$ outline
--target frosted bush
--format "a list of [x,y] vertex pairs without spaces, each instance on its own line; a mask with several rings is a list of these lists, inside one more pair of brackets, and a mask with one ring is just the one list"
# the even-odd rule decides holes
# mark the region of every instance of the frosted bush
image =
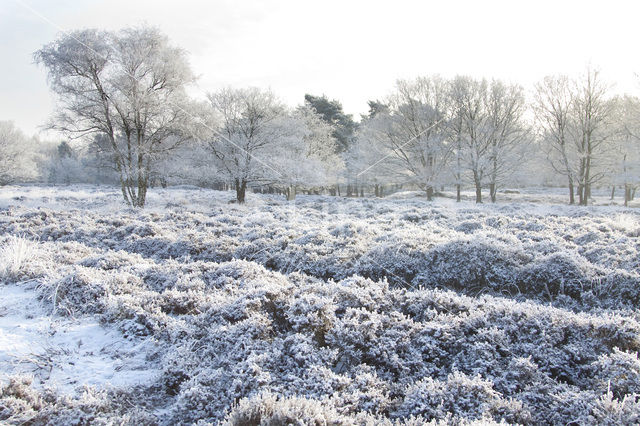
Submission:
[[410,387],[407,391],[403,401],[396,414],[403,417],[411,415],[421,415],[428,419],[443,419],[449,414],[470,419],[479,419],[496,407],[500,399],[499,394],[493,390],[491,382],[482,379],[478,376],[472,378],[458,372],[454,372],[447,377],[446,381],[435,380],[429,377],[419,381]]
[[4,241],[0,247],[0,279],[5,280],[17,281],[29,277],[29,273],[35,269],[36,265],[29,264],[41,261],[38,257],[42,254],[38,244],[22,236],[15,236],[11,235]]
[[[278,199],[255,195],[250,206],[227,205],[227,194],[207,191],[182,197],[197,204],[165,209],[163,200],[156,211],[102,211],[99,202],[83,208],[80,199],[64,201],[82,208],[76,211],[34,211],[18,206],[0,222],[3,238],[27,233],[40,237],[34,262],[27,259],[19,270],[19,279],[37,276],[44,299],[61,314],[95,317],[120,329],[124,336],[150,336],[162,350],[149,356],[163,368],[158,383],[147,389],[154,409],[166,412],[165,423],[238,423],[257,418],[262,423],[319,419],[346,424],[406,424],[585,423],[620,423],[637,418],[638,360],[640,326],[635,310],[640,302],[639,249],[634,238],[635,216],[629,213],[629,224],[614,225],[606,209],[585,212],[571,207],[535,210],[521,206],[450,207],[413,200],[393,201],[343,200],[337,207],[330,197],[298,197],[295,214]],[[11,400],[28,413],[36,404],[84,419],[83,408],[98,422],[116,417],[153,422],[139,402],[122,395],[130,406],[116,405],[115,394],[94,390],[83,403],[37,393],[30,397]]]
[[282,398],[269,393],[265,393],[255,397],[242,399],[232,410],[223,423],[230,426],[253,425],[262,425],[266,426],[287,425],[301,426],[312,425],[334,425],[350,423],[349,419],[338,414],[334,408],[315,400],[299,397]]
[[596,371],[596,377],[599,382],[601,389],[612,393],[616,398],[621,399],[631,394],[640,395],[640,363],[637,352],[631,353],[614,348],[613,352],[601,355],[593,365]]
[[81,424],[104,425],[120,424],[125,425],[146,425],[157,424],[158,419],[141,406],[145,398],[140,396],[145,394],[138,389],[128,391],[116,390],[101,390],[90,387],[86,387],[80,394],[73,396],[59,396],[54,389],[34,387],[32,378],[28,376],[12,376],[7,383],[0,386],[0,421],[4,424],[16,424],[50,425],[54,424],[71,425]]

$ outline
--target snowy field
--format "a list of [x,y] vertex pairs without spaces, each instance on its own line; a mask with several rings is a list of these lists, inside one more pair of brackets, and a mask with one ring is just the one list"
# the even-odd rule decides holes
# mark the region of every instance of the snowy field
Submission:
[[246,205],[230,203],[236,194],[188,187],[151,190],[144,211],[124,208],[117,188],[82,186],[49,188],[31,186],[0,189],[0,422],[12,424],[219,424],[422,424],[426,423],[637,424],[640,420],[640,363],[636,354],[640,347],[640,210],[611,204],[603,192],[596,207],[564,206],[565,192],[522,191],[498,196],[507,201],[479,206],[442,197],[431,203],[408,192],[381,200],[304,196],[289,204],[282,196],[249,194]]

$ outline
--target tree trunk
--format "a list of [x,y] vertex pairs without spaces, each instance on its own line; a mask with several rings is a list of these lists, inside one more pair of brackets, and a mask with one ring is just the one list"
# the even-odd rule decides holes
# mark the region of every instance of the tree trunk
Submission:
[[121,190],[126,203],[130,206],[132,205],[132,201],[129,198],[127,192],[126,183],[125,179],[121,176],[120,178],[121,186]]
[[237,203],[242,204],[245,202],[245,199],[247,183],[245,179],[239,180],[241,179],[235,179],[236,193],[236,199]]
[[461,202],[461,186],[460,184],[456,184],[456,202]]
[[497,185],[495,183],[491,183],[490,186],[490,194],[491,202],[494,203],[496,202],[497,189]]
[[482,203],[482,186],[480,178],[477,173],[474,169],[474,181],[476,193],[476,203]]
[[364,196],[364,187],[361,187],[360,190],[360,197],[363,198]]
[[291,201],[295,200],[296,196],[296,189],[295,185],[291,185],[287,187],[286,192],[286,197],[287,201]]
[[374,193],[375,197],[380,198],[384,197],[383,196],[383,185],[379,184],[375,184],[374,187]]
[[631,189],[630,185],[626,184],[625,183],[624,200],[624,206],[627,207],[628,207],[628,202],[631,201]]
[[432,201],[433,199],[433,197],[434,191],[432,186],[428,186],[426,192],[428,201]]
[[340,196],[341,196],[340,187],[340,185],[338,184],[336,185],[337,195]]
[[147,185],[148,183],[146,178],[142,177],[143,178],[139,178],[137,192],[138,190],[136,205],[135,207],[142,208],[145,206],[146,201]]
[[570,205],[576,204],[575,203],[574,185],[573,180],[570,176],[569,179],[569,189]]
[[614,200],[615,194],[615,189],[616,189],[615,185],[612,185],[612,188],[610,200]]

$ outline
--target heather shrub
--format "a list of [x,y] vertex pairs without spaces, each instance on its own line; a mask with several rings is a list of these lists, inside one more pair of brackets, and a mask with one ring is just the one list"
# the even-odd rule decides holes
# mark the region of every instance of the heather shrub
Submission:
[[334,425],[351,424],[350,419],[340,415],[331,405],[316,400],[299,397],[282,398],[270,393],[264,393],[251,398],[243,398],[234,406],[222,424],[231,426],[252,425],[263,425],[267,426],[286,425],[304,426],[309,425]]

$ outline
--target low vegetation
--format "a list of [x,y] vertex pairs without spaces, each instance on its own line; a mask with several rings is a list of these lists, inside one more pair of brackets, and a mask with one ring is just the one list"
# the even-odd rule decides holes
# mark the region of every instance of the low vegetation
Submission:
[[[550,424],[636,424],[640,419],[640,382],[639,255],[640,217],[635,211],[611,207],[589,208],[511,204],[480,206],[418,200],[372,201],[303,196],[293,205],[274,197],[252,195],[245,205],[226,204],[232,193],[175,189],[151,193],[146,211],[115,209],[106,201],[59,200],[62,210],[33,198],[5,203],[0,213],[1,265],[13,265],[8,247],[28,246],[27,257],[2,277],[5,287],[34,283],[45,306],[56,316],[98,318],[105,326],[120,329],[123,339],[154,338],[163,350],[149,356],[160,365],[161,375],[138,389],[92,387],[68,396],[18,375],[0,389],[0,422],[41,424],[77,421],[107,424],[115,419],[133,424],[217,423],[234,424],[365,424],[483,423]],[[158,195],[171,196],[172,203],[160,202]]]

